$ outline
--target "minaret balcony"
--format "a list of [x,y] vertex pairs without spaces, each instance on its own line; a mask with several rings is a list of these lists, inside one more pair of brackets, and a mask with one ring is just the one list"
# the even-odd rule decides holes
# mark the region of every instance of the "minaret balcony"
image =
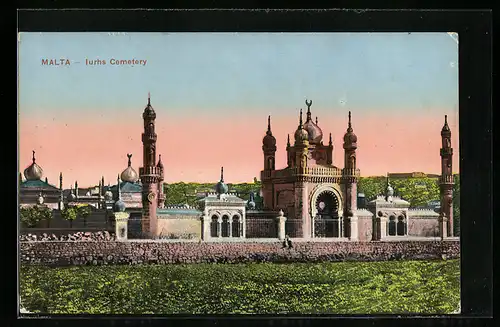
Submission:
[[151,133],[153,134],[147,133],[142,133],[142,142],[145,143],[150,143],[155,142],[157,141],[157,137],[156,133]]
[[453,153],[453,148],[441,148],[440,151],[440,155],[443,156],[451,156]]
[[147,167],[140,167],[139,170],[139,175],[142,176],[148,175],[149,176],[160,176],[161,172],[161,169],[158,167],[154,166],[151,166]]
[[439,180],[440,184],[454,184],[454,176],[452,175],[442,175]]
[[358,169],[347,168],[343,168],[342,171],[342,175],[348,177],[360,177],[360,170]]

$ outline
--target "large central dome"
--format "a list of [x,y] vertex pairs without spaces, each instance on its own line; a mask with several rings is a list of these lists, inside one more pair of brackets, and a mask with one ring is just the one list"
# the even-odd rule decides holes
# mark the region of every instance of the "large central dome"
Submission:
[[27,181],[28,180],[39,180],[42,178],[43,174],[43,170],[40,166],[36,164],[35,159],[35,151],[33,151],[32,164],[24,170],[24,175]]
[[314,123],[311,116],[311,112],[310,108],[312,104],[312,100],[308,101],[306,100],[306,104],[308,108],[306,121],[303,127],[308,133],[308,137],[309,143],[314,144],[318,144],[322,141],[323,133],[321,129],[317,124],[318,123]]
[[127,154],[128,160],[128,167],[121,173],[121,177],[120,175],[122,181],[133,183],[136,183],[138,179],[138,175],[136,171],[131,167],[131,159],[132,155],[131,154]]

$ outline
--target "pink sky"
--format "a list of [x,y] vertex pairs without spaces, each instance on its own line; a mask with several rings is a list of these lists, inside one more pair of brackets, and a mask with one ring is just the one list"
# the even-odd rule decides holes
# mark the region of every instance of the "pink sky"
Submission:
[[[19,162],[21,172],[31,163],[31,151],[35,149],[37,162],[44,170],[44,174],[52,185],[59,185],[59,171],[63,173],[63,187],[67,188],[77,180],[80,187],[96,185],[103,175],[106,183],[116,183],[116,177],[127,165],[127,153],[133,153],[132,166],[137,172],[142,163],[142,110],[132,114],[126,113],[120,116],[116,113],[106,117],[93,115],[77,119],[63,113],[56,118],[46,118],[34,116],[24,117],[21,113],[19,124]],[[224,166],[225,181],[232,183],[253,181],[253,177],[258,177],[263,163],[262,142],[267,126],[267,117],[255,117],[251,110],[240,111],[224,120],[201,113],[196,119],[158,114],[156,131],[158,135],[157,154],[161,154],[165,165],[167,182],[214,182],[219,179],[220,167]],[[358,165],[362,176],[383,175],[387,172],[404,172],[421,171],[427,173],[440,173],[440,162],[439,151],[441,144],[440,131],[442,127],[446,110],[431,110],[432,115],[421,116],[395,115],[381,117],[376,114],[358,117],[353,110],[353,128],[358,137]],[[328,133],[332,132],[334,147],[334,166],[343,167],[342,138],[347,126],[347,114],[333,112],[319,117],[319,125],[324,131],[324,143],[328,143]],[[291,110],[290,115],[272,116],[272,131],[277,140],[276,166],[280,169],[286,165],[286,146],[287,132],[292,136],[298,124],[298,114]],[[455,172],[459,171],[458,134],[458,116],[448,113],[448,120],[452,133],[452,144],[454,151],[453,163]]]

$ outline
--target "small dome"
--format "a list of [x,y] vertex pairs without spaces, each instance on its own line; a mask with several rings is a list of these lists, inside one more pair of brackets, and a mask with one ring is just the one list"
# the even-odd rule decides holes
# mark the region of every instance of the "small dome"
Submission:
[[296,142],[302,142],[309,139],[309,135],[307,131],[305,129],[301,128],[299,129],[297,129],[294,136]]
[[154,110],[150,102],[150,96],[148,93],[148,103],[143,113],[143,119],[145,120],[147,119],[152,120],[156,119],[156,115]]
[[276,146],[276,141],[275,137],[271,134],[266,134],[266,136],[264,136],[263,141],[262,140],[264,146],[267,147],[272,147]]
[[39,180],[42,178],[43,174],[43,170],[40,166],[36,164],[35,159],[35,151],[33,151],[32,164],[24,170],[24,175],[27,181],[28,180]]
[[255,202],[251,199],[249,200],[248,200],[247,204],[247,208],[251,210],[255,209],[256,207],[256,206]]
[[109,190],[105,192],[104,197],[106,201],[111,201],[113,198],[113,193]]
[[357,137],[353,132],[349,132],[344,135],[344,143],[349,144],[356,143],[357,141]]
[[451,136],[451,131],[447,122],[447,115],[445,115],[445,122],[443,127],[441,131],[441,135],[444,136]]
[[76,195],[74,194],[72,190],[71,191],[71,192],[68,196],[68,200],[70,201],[74,201],[76,199]]
[[40,194],[37,200],[37,204],[41,205],[42,204],[44,203],[44,197]]
[[224,194],[228,193],[228,187],[223,181],[219,181],[216,185],[216,192],[220,194]]
[[312,120],[307,120],[303,127],[308,133],[308,138],[309,142],[315,144],[319,144],[322,140],[323,134],[321,128],[315,124]]
[[389,196],[393,196],[394,192],[394,190],[389,184],[386,191],[386,195]]
[[114,211],[117,212],[124,212],[126,208],[125,203],[120,199],[115,203],[114,207]]
[[161,155],[159,155],[159,160],[157,164],[157,168],[158,167],[162,169],[164,168],[164,166],[161,159]]

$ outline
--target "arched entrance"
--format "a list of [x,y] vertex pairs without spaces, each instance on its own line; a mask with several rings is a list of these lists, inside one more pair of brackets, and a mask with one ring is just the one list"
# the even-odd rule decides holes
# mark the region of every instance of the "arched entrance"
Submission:
[[316,199],[315,204],[316,214],[314,218],[314,237],[340,237],[341,226],[339,216],[339,199],[333,191],[329,190],[322,191]]

